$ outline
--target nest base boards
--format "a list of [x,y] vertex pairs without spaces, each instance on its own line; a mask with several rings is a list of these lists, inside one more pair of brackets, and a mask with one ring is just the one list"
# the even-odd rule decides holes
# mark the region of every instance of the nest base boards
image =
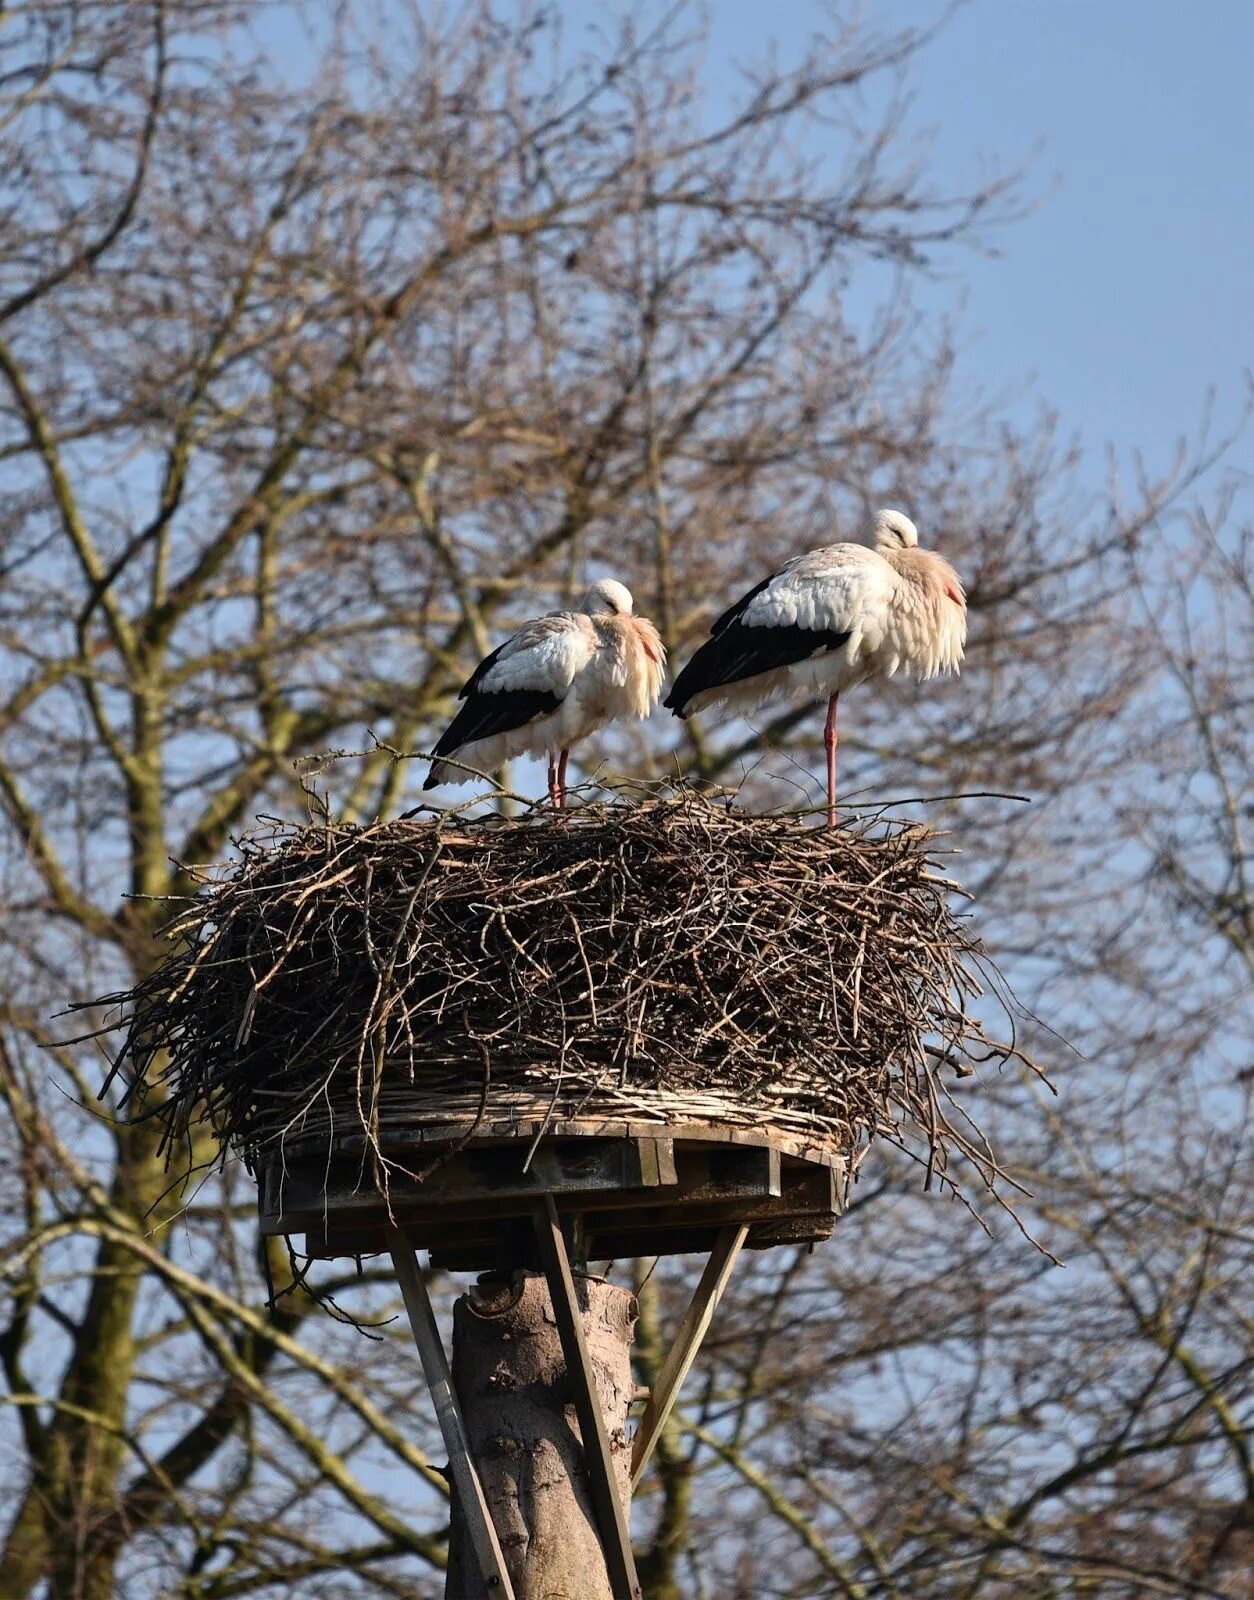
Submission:
[[399,1231],[412,1248],[429,1250],[432,1267],[475,1273],[536,1265],[533,1217],[536,1202],[550,1195],[579,1262],[712,1251],[727,1229],[744,1227],[747,1249],[830,1238],[839,1212],[844,1173],[843,1157],[771,1129],[596,1122],[488,1124],[467,1139],[465,1129],[431,1129],[388,1138],[387,1200],[380,1194],[373,1158],[360,1137],[316,1152],[293,1143],[258,1164],[260,1220],[265,1235],[305,1233],[307,1254],[321,1259],[388,1252]]

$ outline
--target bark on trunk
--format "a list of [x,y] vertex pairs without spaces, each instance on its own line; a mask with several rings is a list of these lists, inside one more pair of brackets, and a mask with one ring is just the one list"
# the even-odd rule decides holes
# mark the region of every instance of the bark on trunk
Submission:
[[[518,1600],[612,1600],[588,1485],[576,1416],[546,1281],[541,1273],[516,1273],[512,1278],[486,1277],[454,1306],[452,1373],[476,1462]],[[630,1450],[626,1432],[627,1412],[633,1390],[630,1351],[637,1306],[630,1290],[576,1276],[586,1336],[624,1505],[630,1497]],[[455,1505],[445,1600],[492,1600],[479,1575]]]

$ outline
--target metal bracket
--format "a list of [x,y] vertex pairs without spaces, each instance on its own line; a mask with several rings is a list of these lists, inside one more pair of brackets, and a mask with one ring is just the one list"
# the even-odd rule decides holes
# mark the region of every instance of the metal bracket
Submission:
[[565,1242],[552,1195],[547,1193],[533,1208],[533,1220],[579,1422],[592,1499],[614,1600],[641,1600],[642,1592],[636,1572],[627,1515],[616,1483],[612,1456],[583,1329],[582,1318]]
[[633,1489],[638,1484],[700,1347],[748,1234],[748,1226],[723,1228],[709,1257],[696,1290],[660,1372],[638,1427],[633,1444],[631,1479]]
[[412,1330],[448,1454],[453,1485],[485,1585],[500,1600],[515,1600],[514,1591],[475,1465],[435,1317],[414,1250],[401,1230],[393,1230],[390,1241],[391,1256],[403,1295]]

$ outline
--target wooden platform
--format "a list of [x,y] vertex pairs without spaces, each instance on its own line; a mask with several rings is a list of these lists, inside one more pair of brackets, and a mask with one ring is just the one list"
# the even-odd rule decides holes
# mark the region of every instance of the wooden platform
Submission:
[[361,1137],[317,1151],[290,1145],[258,1171],[261,1227],[265,1234],[305,1234],[307,1254],[317,1257],[361,1256],[387,1251],[394,1221],[413,1248],[430,1250],[432,1265],[458,1271],[483,1271],[529,1264],[536,1248],[532,1222],[536,1200],[550,1194],[579,1259],[589,1261],[711,1251],[722,1230],[746,1225],[748,1249],[829,1238],[838,1215],[845,1168],[841,1156],[777,1129],[597,1122],[488,1124],[467,1141],[463,1130],[440,1129],[389,1139],[387,1157],[413,1174],[393,1168],[388,1176],[391,1215],[376,1186],[372,1164]]

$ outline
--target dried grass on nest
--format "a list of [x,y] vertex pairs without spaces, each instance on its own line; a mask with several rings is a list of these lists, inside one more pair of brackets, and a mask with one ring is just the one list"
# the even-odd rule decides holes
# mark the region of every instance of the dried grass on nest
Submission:
[[173,1142],[202,1117],[249,1162],[296,1140],[303,1152],[363,1131],[385,1174],[390,1133],[459,1123],[467,1135],[495,1119],[547,1121],[578,1117],[769,1126],[856,1159],[876,1133],[924,1146],[931,1171],[943,1171],[955,1147],[992,1177],[992,1156],[948,1095],[941,1068],[1015,1053],[988,1040],[969,1008],[982,991],[980,946],[951,906],[956,886],[939,871],[928,830],[872,817],[831,832],[793,817],[746,815],[685,790],[670,799],[592,805],[513,820],[447,814],[360,827],[275,825],[242,841],[237,861],[213,874],[168,929],[173,953],[130,995],[112,997],[129,1008],[129,1031],[120,1058]]

